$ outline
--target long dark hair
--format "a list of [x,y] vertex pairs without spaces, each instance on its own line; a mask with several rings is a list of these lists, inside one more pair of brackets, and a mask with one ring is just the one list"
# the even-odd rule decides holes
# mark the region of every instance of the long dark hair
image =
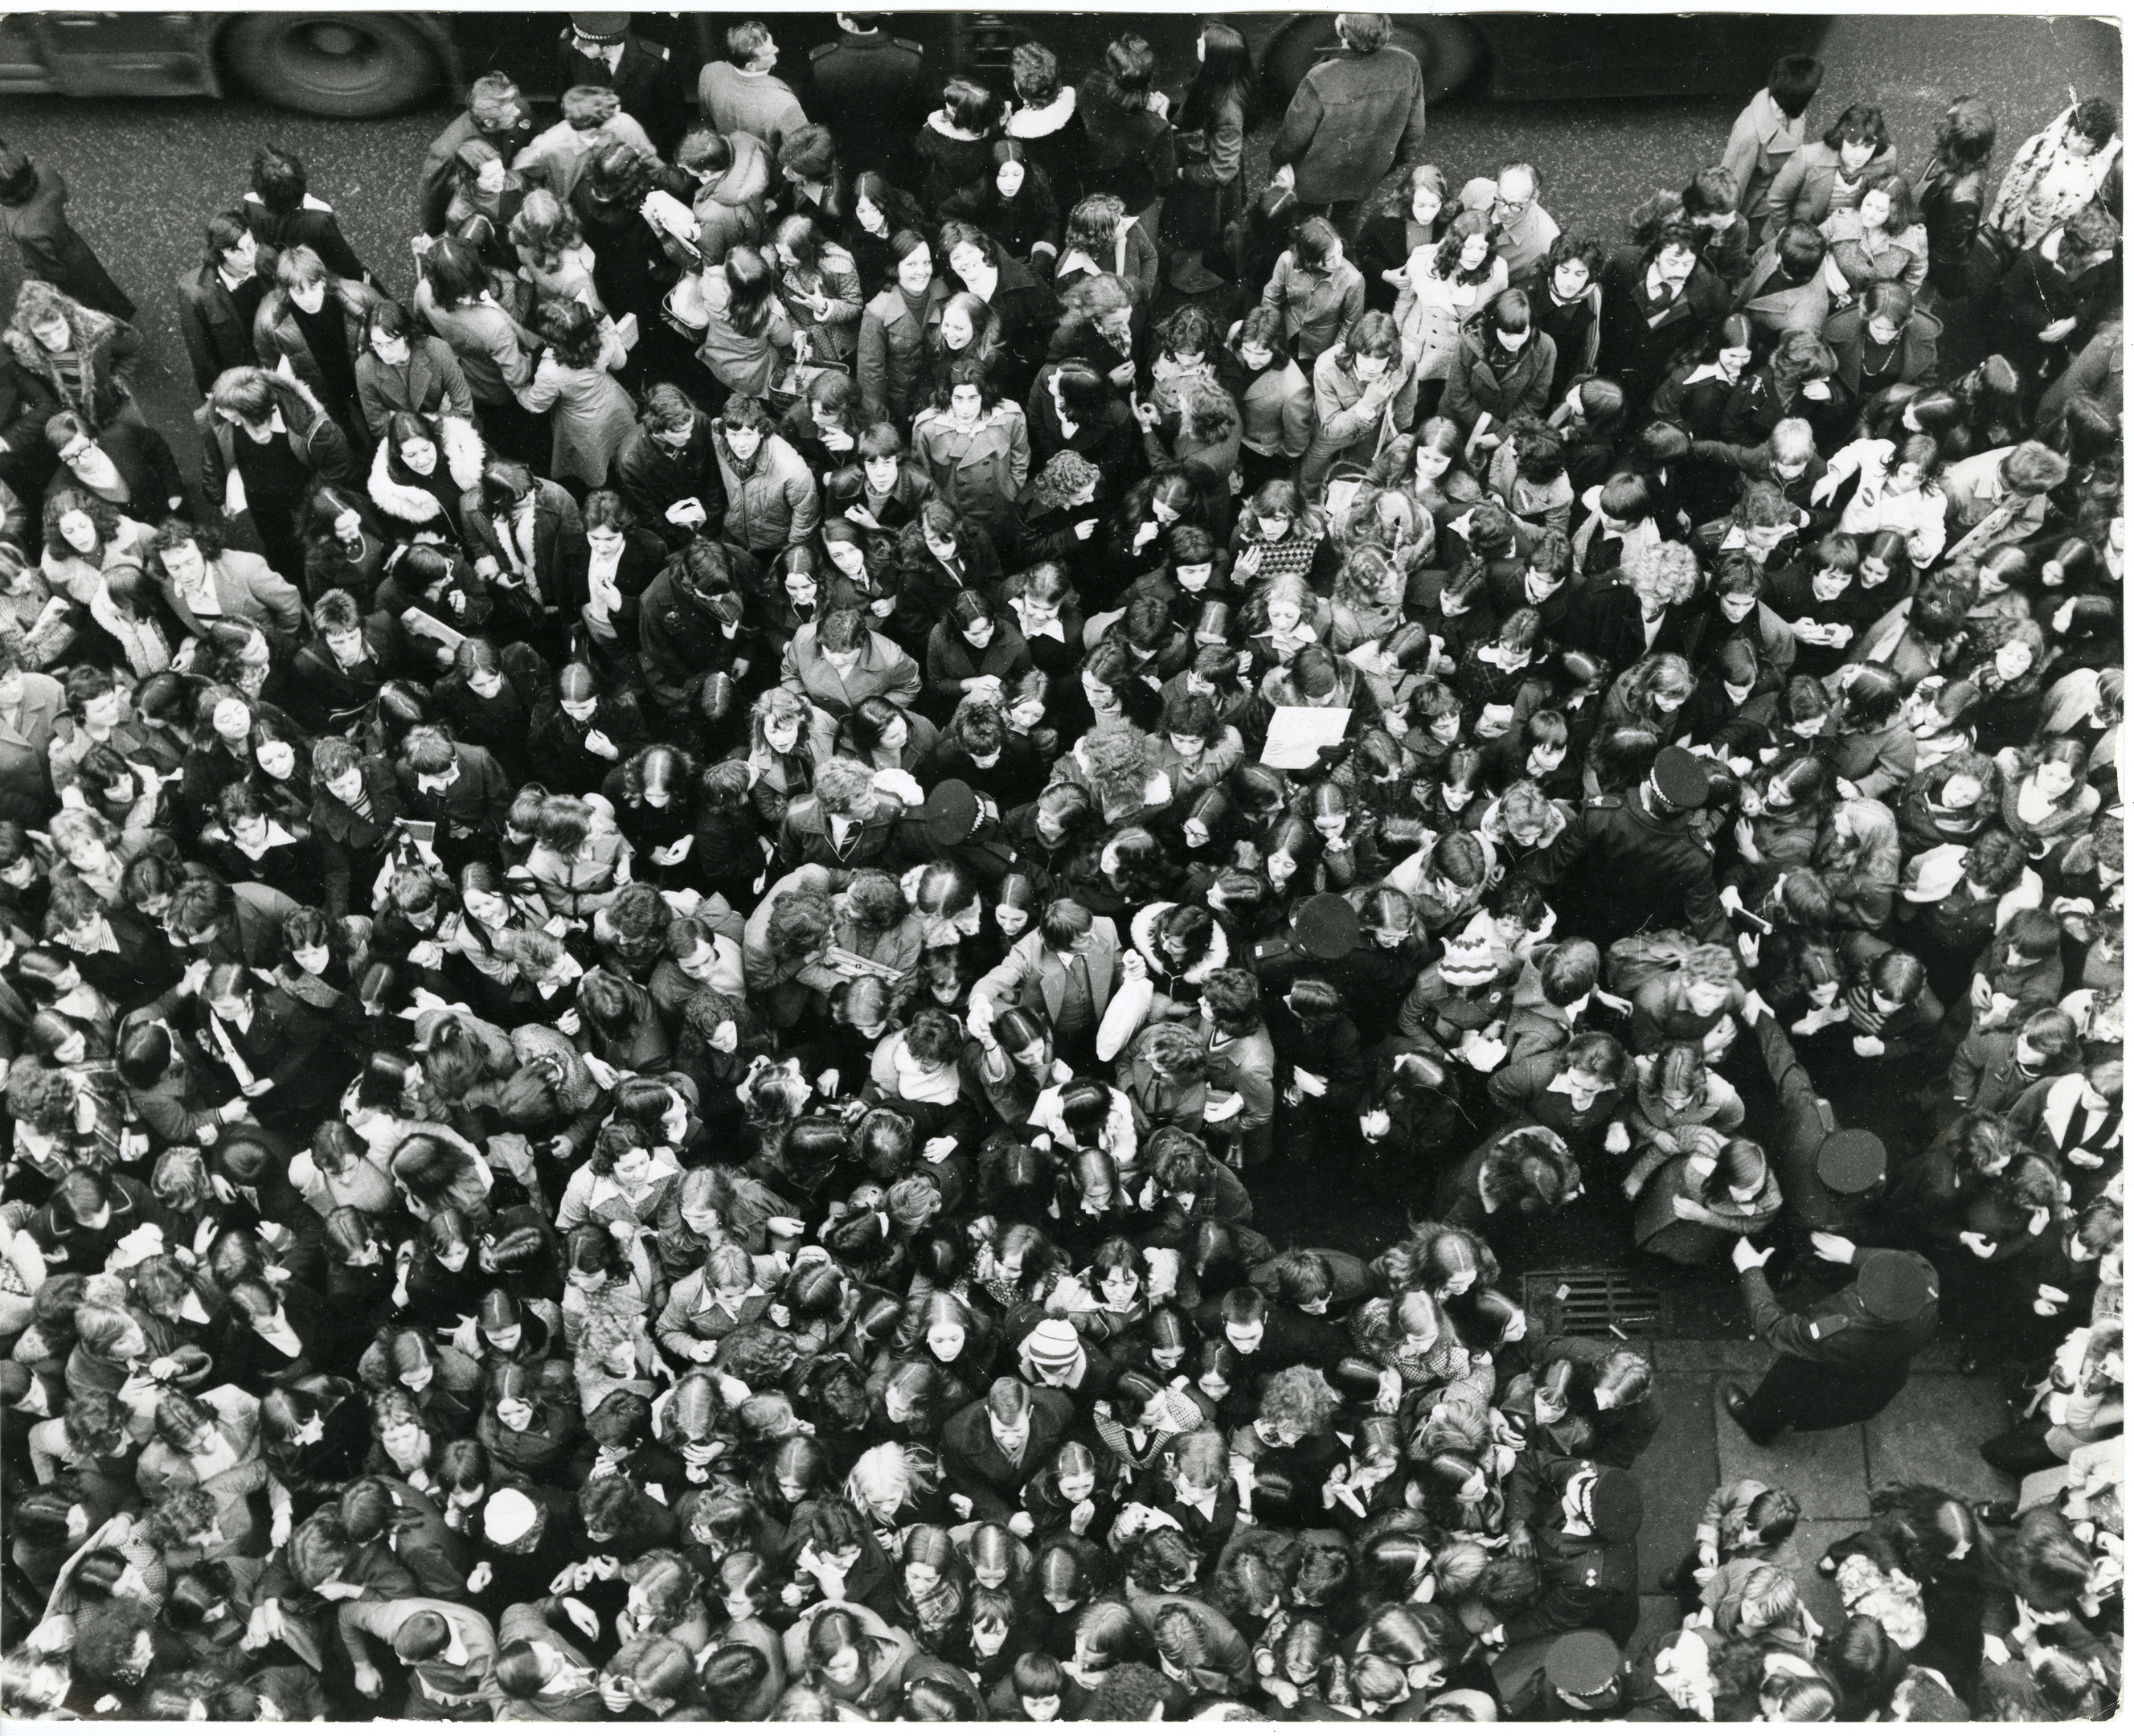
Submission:
[[1249,131],[1253,119],[1253,70],[1249,47],[1243,36],[1228,22],[1216,17],[1204,18],[1200,33],[1205,53],[1182,104],[1178,126],[1188,133],[1203,130],[1219,116],[1226,106],[1234,103],[1240,112],[1243,126]]

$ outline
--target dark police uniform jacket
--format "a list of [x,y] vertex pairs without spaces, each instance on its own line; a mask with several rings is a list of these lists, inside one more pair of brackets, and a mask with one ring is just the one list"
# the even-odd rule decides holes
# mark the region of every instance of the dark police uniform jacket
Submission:
[[1871,1316],[1861,1300],[1856,1281],[1827,1298],[1810,1313],[1789,1313],[1779,1304],[1761,1269],[1752,1268],[1741,1275],[1754,1331],[1779,1354],[1755,1396],[1759,1406],[1772,1406],[1795,1430],[1815,1430],[1843,1426],[1876,1416],[1906,1383],[1912,1357],[1936,1337],[1939,1312],[1932,1301],[1907,1324],[1892,1324]]
[[[1564,1531],[1560,1505],[1555,1505],[1550,1517],[1532,1528],[1543,1589],[1534,1602],[1502,1623],[1507,1644],[1589,1627],[1608,1632],[1620,1647],[1627,1647],[1639,1622],[1638,1557],[1635,1541],[1612,1544],[1596,1536],[1572,1535]],[[1557,1504],[1572,1475],[1591,1461],[1563,1458],[1547,1466],[1542,1482],[1542,1497]]]
[[[1646,928],[1687,924],[1700,940],[1724,945],[1729,935],[1718,897],[1711,850],[1688,827],[1687,817],[1655,815],[1636,791],[1593,798],[1559,836],[1539,862],[1539,878],[1554,886],[1584,863],[1583,885],[1605,895],[1566,900],[1581,908],[1593,905],[1590,924],[1566,919],[1566,932],[1586,934],[1605,942]],[[1605,890],[1597,877],[1605,872]]]

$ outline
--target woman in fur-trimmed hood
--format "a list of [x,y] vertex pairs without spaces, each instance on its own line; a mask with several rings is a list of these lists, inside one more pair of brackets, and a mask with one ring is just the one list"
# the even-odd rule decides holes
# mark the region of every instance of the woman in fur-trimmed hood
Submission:
[[38,278],[22,282],[11,322],[0,338],[20,366],[51,387],[63,405],[100,429],[133,407],[132,376],[139,359],[140,338],[133,326],[90,308]]
[[480,481],[485,452],[480,434],[470,423],[451,416],[426,417],[404,412],[393,414],[374,457],[368,481],[368,494],[385,517],[388,533],[411,541],[427,533],[457,542],[462,539],[461,500]]

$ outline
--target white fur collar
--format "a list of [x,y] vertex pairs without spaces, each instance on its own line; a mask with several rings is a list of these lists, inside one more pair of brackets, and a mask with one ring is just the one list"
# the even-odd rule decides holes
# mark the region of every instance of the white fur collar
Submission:
[[1040,108],[1019,108],[1009,115],[1005,129],[1008,137],[1039,138],[1051,136],[1062,129],[1074,116],[1077,104],[1077,93],[1073,86],[1063,86],[1050,102]]
[[[1151,972],[1165,976],[1171,974],[1169,965],[1159,956],[1156,930],[1158,921],[1174,904],[1160,902],[1143,907],[1132,918],[1130,931],[1134,946],[1147,962]],[[1209,948],[1200,961],[1183,972],[1183,981],[1196,986],[1205,982],[1211,973],[1228,965],[1228,942],[1224,930],[1219,923],[1211,928]]]
[[[393,516],[409,523],[423,523],[442,514],[441,503],[426,489],[400,484],[389,474],[389,442],[381,442],[375,451],[368,484],[369,492],[379,507]],[[439,419],[440,441],[449,476],[463,491],[473,489],[480,480],[484,451],[480,434],[466,422],[448,416]]]

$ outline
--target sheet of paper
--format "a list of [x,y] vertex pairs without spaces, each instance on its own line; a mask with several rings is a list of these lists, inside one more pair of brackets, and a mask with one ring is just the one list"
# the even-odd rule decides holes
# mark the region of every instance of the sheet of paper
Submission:
[[1338,744],[1344,737],[1352,715],[1350,708],[1291,707],[1277,707],[1269,727],[1261,759],[1262,764],[1283,769],[1301,769],[1315,765],[1319,748]]

